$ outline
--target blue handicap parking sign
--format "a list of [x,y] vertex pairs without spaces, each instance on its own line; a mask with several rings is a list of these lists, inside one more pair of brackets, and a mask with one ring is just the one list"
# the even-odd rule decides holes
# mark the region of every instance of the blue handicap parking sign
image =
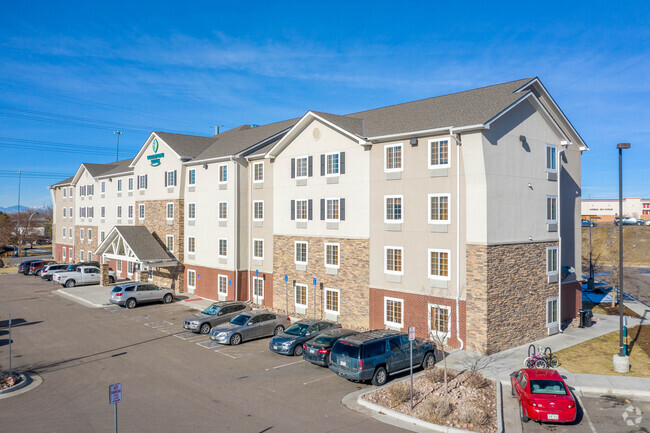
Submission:
[[317,278],[313,278],[313,284],[314,286],[317,285]]

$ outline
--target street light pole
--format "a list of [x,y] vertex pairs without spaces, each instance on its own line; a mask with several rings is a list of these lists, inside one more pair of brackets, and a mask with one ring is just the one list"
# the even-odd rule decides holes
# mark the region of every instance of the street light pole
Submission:
[[617,147],[619,155],[619,294],[619,328],[619,356],[627,356],[626,350],[625,350],[623,338],[624,318],[623,311],[624,307],[623,292],[623,278],[624,274],[623,265],[623,227],[622,220],[623,216],[622,197],[622,149],[630,149],[630,143],[618,143]]
[[122,133],[121,131],[114,131],[114,134],[117,135],[117,140],[116,157],[116,161],[120,160],[119,159],[119,138]]

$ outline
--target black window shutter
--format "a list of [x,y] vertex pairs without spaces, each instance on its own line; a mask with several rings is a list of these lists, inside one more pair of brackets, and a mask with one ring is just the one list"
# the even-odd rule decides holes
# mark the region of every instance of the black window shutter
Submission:
[[148,176],[146,173],[143,177],[143,188],[146,189],[147,189],[148,185]]
[[340,201],[340,213],[339,211],[340,216],[340,220],[343,221],[345,220],[345,198],[341,198]]
[[313,156],[309,156],[308,159],[308,176],[311,177],[313,176]]
[[295,178],[295,158],[292,158],[291,161],[291,177],[292,179]]
[[291,200],[291,220],[295,220],[295,200]]
[[340,169],[340,174],[345,174],[345,152],[341,152],[340,155],[339,159]]
[[323,176],[325,175],[325,156],[326,155],[322,154],[320,156],[320,175]]
[[166,188],[168,185],[168,173],[166,172],[163,174],[165,175],[165,179],[164,182]]
[[325,220],[325,199],[320,199],[320,218],[321,220]]
[[314,200],[310,199],[308,201],[308,220],[312,220],[312,205],[313,201]]
[[174,170],[174,177],[173,181],[174,179],[173,185],[176,186],[177,184],[177,172],[178,171]]

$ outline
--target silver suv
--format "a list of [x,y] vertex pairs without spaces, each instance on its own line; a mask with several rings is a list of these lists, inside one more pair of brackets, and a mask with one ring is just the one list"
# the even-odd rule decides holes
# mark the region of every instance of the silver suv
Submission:
[[135,307],[139,304],[154,302],[172,303],[174,295],[173,290],[159,287],[153,284],[140,282],[129,282],[114,286],[110,296],[110,303],[116,304],[120,306],[125,306],[130,309]]

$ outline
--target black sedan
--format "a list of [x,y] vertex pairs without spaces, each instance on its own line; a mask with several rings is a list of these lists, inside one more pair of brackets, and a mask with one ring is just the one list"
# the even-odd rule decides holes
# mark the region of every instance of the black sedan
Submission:
[[334,344],[338,339],[358,333],[359,332],[348,329],[334,329],[325,332],[313,339],[303,344],[303,359],[317,365],[328,367],[331,349]]
[[304,319],[294,324],[293,324],[282,333],[278,334],[272,338],[269,344],[269,349],[276,353],[292,356],[301,356],[303,352],[303,343],[311,339],[327,330],[334,328],[343,328],[340,324],[325,320],[320,320]]

